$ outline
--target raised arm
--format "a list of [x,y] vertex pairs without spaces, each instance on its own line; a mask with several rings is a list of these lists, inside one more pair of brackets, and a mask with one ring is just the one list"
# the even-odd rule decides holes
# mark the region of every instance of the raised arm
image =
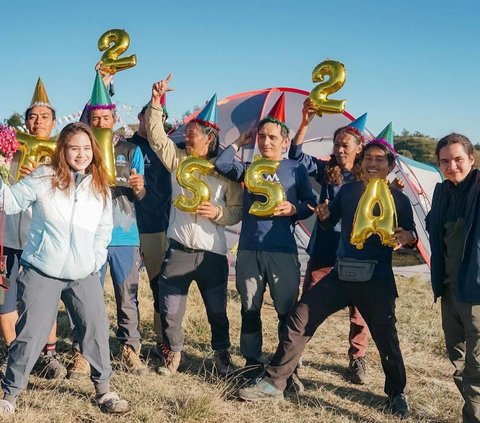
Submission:
[[240,182],[243,181],[247,166],[247,165],[236,158],[236,153],[244,146],[250,144],[252,140],[252,136],[251,132],[241,133],[241,137],[220,153],[215,162],[215,167],[217,172],[231,180]]
[[150,145],[152,149],[162,162],[167,169],[171,172],[176,169],[184,153],[176,145],[173,141],[168,138],[165,132],[163,124],[163,111],[160,100],[162,95],[167,92],[174,90],[167,86],[171,78],[171,73],[166,79],[153,84],[152,91],[151,100],[145,114],[145,118],[147,137]]

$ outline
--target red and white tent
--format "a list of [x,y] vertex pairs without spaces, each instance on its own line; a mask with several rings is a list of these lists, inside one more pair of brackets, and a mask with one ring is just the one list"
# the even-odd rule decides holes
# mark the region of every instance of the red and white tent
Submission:
[[[218,124],[221,129],[220,134],[220,144],[224,147],[228,146],[238,138],[242,132],[255,129],[260,120],[264,117],[273,106],[281,94],[285,93],[285,103],[286,125],[291,129],[291,138],[295,135],[301,121],[301,114],[303,103],[310,92],[294,88],[279,87],[246,92],[233,95],[218,101]],[[442,180],[440,172],[433,166],[420,163],[402,156],[398,156],[397,165],[393,174],[405,182],[405,193],[410,199],[414,208],[415,219],[419,236],[419,249],[425,261],[429,263],[430,250],[424,220],[430,208],[434,188],[436,183]],[[339,114],[325,114],[320,118],[315,118],[311,123],[304,142],[304,151],[309,154],[318,157],[326,158],[331,154],[333,145],[333,135],[336,129],[346,125],[355,118],[347,112]],[[296,235],[301,263],[306,264],[308,257],[305,251],[314,222],[314,217],[299,223],[296,231]],[[231,273],[234,273],[233,259],[239,231],[240,224],[228,229],[228,239],[229,246],[232,250]],[[182,141],[186,124],[197,115],[198,111],[185,118],[182,124],[168,135],[177,142]],[[239,152],[239,158],[244,161],[251,161],[255,152],[253,145],[251,149],[245,148]],[[318,191],[319,185],[314,182],[314,188]]]

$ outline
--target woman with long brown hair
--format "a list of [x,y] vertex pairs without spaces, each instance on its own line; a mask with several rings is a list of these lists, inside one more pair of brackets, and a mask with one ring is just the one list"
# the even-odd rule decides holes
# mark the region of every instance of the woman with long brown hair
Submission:
[[105,412],[116,413],[127,411],[129,404],[109,389],[109,381],[112,374],[108,345],[109,328],[98,271],[106,260],[107,248],[112,232],[112,219],[111,198],[106,173],[94,135],[88,127],[81,123],[74,123],[66,126],[61,132],[50,165],[41,166],[11,188],[0,181],[0,194],[4,196],[4,212],[8,214],[18,213],[32,206],[32,220],[28,240],[21,257],[22,270],[17,278],[19,319],[16,325],[16,338],[10,348],[6,373],[2,383],[4,396],[0,403],[0,414],[12,414],[15,410],[16,397],[26,388],[29,375],[55,321],[60,299],[64,302],[75,326],[76,336],[80,343],[80,349],[91,365],[91,378],[95,386],[97,403]]

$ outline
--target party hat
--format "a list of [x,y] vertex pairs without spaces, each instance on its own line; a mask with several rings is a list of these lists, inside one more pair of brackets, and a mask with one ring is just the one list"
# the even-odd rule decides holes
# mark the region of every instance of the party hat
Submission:
[[275,123],[283,127],[289,132],[289,128],[287,126],[285,122],[286,118],[285,111],[285,96],[283,92],[270,111],[264,119],[262,119],[262,122],[270,122]]
[[111,110],[115,109],[116,107],[111,98],[100,75],[99,71],[97,71],[91,96],[89,104],[87,106],[88,110],[108,109]]
[[391,122],[377,135],[376,139],[382,139],[389,143],[389,144],[393,146],[394,144],[393,139],[393,135],[392,122]]
[[160,101],[163,112],[166,118],[168,119],[168,112],[166,106],[166,93],[164,93],[161,97]]
[[368,145],[369,144],[380,144],[386,147],[396,156],[398,155],[394,147],[392,123],[390,122],[373,140],[369,141]]
[[360,137],[362,142],[366,141],[365,140],[365,137],[363,133],[365,129],[366,121],[367,117],[367,113],[365,113],[344,127],[347,129],[352,132],[353,132]]
[[280,122],[284,124],[286,119],[285,116],[285,96],[283,92],[281,95],[270,111],[267,116]]
[[217,96],[215,93],[213,96],[201,112],[190,122],[196,122],[214,129],[218,132],[220,129],[217,124],[217,117],[218,111],[217,100]]
[[36,106],[45,106],[53,110],[55,110],[54,109],[50,102],[43,83],[40,77],[39,77],[37,81],[36,85],[31,101],[29,108],[30,109]]

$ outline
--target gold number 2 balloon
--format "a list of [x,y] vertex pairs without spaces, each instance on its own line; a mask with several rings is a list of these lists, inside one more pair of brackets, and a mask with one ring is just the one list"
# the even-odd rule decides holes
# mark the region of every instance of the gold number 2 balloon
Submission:
[[98,49],[102,51],[106,50],[101,58],[101,69],[112,75],[119,71],[127,69],[136,65],[136,57],[135,55],[119,58],[128,48],[130,43],[130,38],[127,32],[122,29],[112,29],[106,32],[98,39]]
[[116,171],[114,149],[113,142],[113,133],[111,129],[101,128],[92,128],[99,148],[100,149],[100,153],[103,159],[104,165],[107,171],[109,183],[113,186],[116,185]]
[[254,160],[248,168],[245,175],[244,181],[247,188],[251,193],[266,196],[266,202],[256,201],[249,208],[249,213],[261,217],[267,217],[273,215],[276,207],[282,202],[286,200],[286,196],[282,186],[279,182],[275,182],[266,180],[264,175],[274,175],[280,164],[280,162],[262,158],[256,154]]
[[[350,241],[358,249],[362,249],[365,242],[372,234],[377,234],[380,238],[383,245],[395,247],[397,244],[393,236],[394,234],[393,230],[397,225],[397,214],[394,200],[389,188],[386,180],[375,178],[368,183],[356,209]],[[374,205],[378,204],[380,211],[380,215],[376,217],[373,213]]]
[[[342,88],[346,79],[346,70],[344,65],[339,62],[331,60],[325,60],[315,67],[312,73],[312,82],[322,82],[312,90],[309,96],[315,104],[317,115],[320,116],[324,113],[342,113],[345,109],[346,100],[339,100],[329,99],[328,95],[336,92]],[[325,76],[329,76],[328,80],[324,81]]]
[[180,186],[190,191],[194,195],[190,198],[184,194],[180,194],[174,199],[173,204],[179,209],[191,213],[195,213],[198,207],[202,202],[210,200],[210,191],[207,184],[194,176],[193,172],[197,172],[203,175],[210,173],[214,169],[214,165],[205,159],[192,155],[190,155],[179,164],[176,174],[176,178]]
[[54,139],[36,137],[27,133],[19,131],[16,131],[16,138],[19,144],[19,149],[22,153],[18,166],[18,169],[15,180],[17,181],[21,178],[20,169],[22,165],[27,164],[29,159],[32,159],[37,166],[46,158],[51,156],[56,147],[56,140]]

